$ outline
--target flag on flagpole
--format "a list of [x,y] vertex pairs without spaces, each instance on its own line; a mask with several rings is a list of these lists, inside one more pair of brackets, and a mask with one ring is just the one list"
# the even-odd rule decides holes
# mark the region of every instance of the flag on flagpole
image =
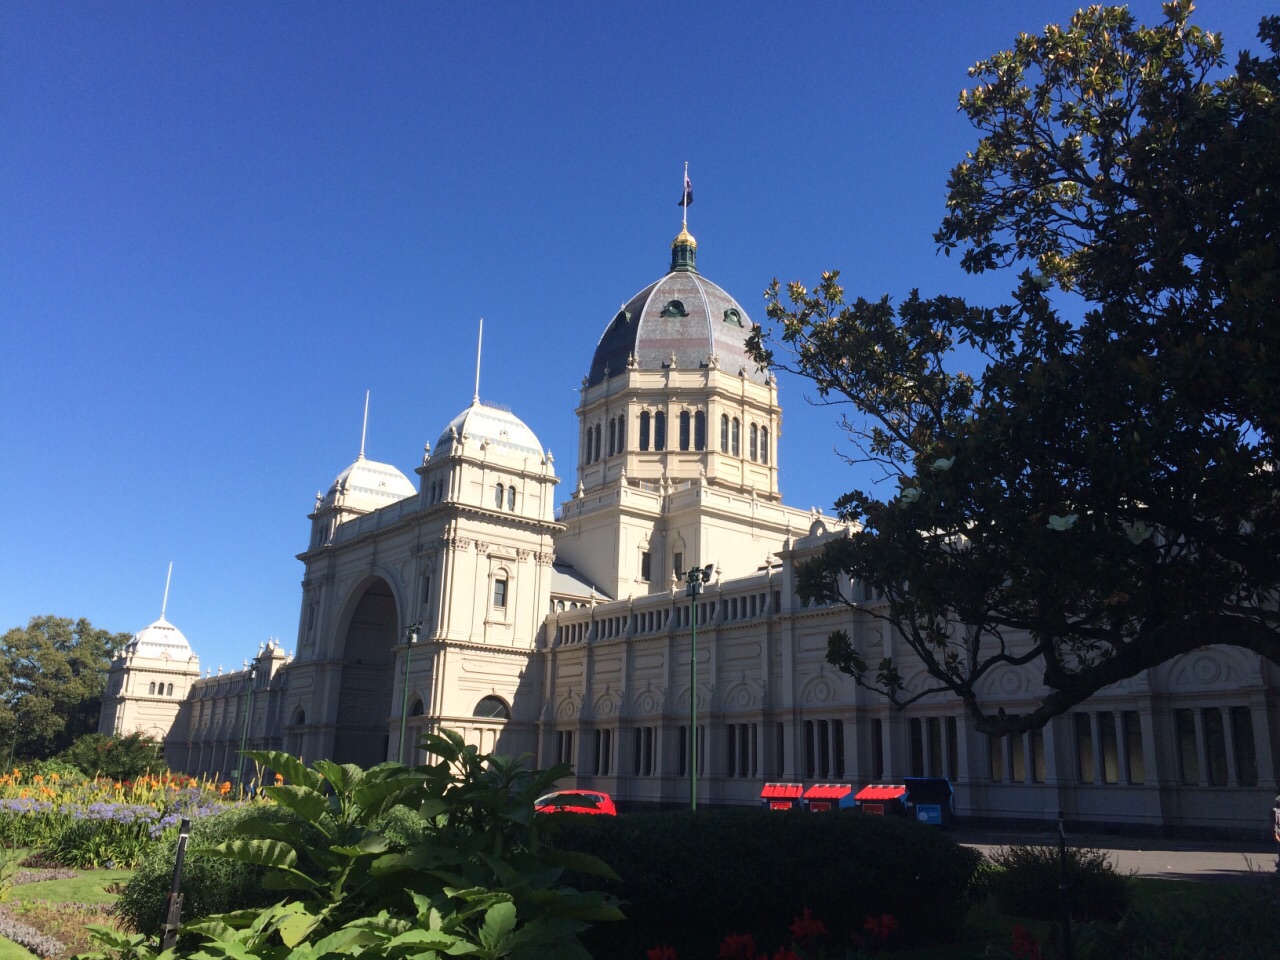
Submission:
[[686,170],[684,178],[684,186],[682,198],[678,203],[679,206],[687,208],[693,201],[691,182]]

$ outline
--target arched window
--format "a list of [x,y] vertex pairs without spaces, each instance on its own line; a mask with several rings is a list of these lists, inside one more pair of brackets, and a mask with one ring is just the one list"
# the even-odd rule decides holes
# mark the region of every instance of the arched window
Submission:
[[639,447],[641,451],[646,451],[649,449],[650,435],[650,421],[651,417],[649,411],[643,411],[640,416],[640,428]]
[[507,506],[508,510],[513,511],[515,510],[516,497],[516,493],[514,485],[508,486],[507,495]]
[[740,456],[740,422],[736,417],[731,420],[731,454],[735,456]]
[[503,508],[505,497],[505,486],[500,482],[496,484],[495,491],[495,504],[498,509]]
[[620,453],[624,452],[626,448],[626,415],[621,415],[617,418],[618,426],[617,452]]
[[722,453],[729,453],[729,419],[727,415],[722,415],[720,419],[720,449]]
[[689,450],[691,437],[690,422],[690,414],[687,410],[681,412],[679,416],[679,449],[683,451]]
[[594,433],[592,428],[588,426],[586,432],[583,461],[585,465],[592,462],[592,444]]
[[505,721],[510,719],[510,709],[503,700],[495,696],[485,696],[478,701],[473,712],[473,717],[501,720]]
[[149,695],[156,695],[156,685],[154,681],[149,684]]
[[666,420],[664,412],[660,411],[654,415],[654,450],[661,451],[665,449],[665,444]]
[[173,683],[169,683],[167,685],[167,689],[166,696],[173,696]]
[[595,432],[594,443],[594,457],[595,461],[599,461],[601,457],[602,429],[601,425],[597,423],[594,428]]
[[758,460],[758,455],[759,443],[758,445],[759,434],[757,424],[750,424],[749,439],[749,449],[750,457],[753,461]]
[[760,447],[761,461],[768,465],[770,456],[769,443],[769,432],[767,427],[762,427],[760,435]]
[[293,724],[294,726],[305,724],[306,718],[305,709],[299,708],[296,712],[293,719]]
[[694,448],[698,451],[703,451],[706,447],[706,416],[704,411],[699,410],[695,413],[694,422]]
[[423,716],[425,712],[425,708],[423,700],[421,698],[417,698],[413,703],[410,712],[410,716],[418,717],[419,716]]
[[610,418],[608,432],[608,456],[612,456],[616,453],[617,435],[615,419]]

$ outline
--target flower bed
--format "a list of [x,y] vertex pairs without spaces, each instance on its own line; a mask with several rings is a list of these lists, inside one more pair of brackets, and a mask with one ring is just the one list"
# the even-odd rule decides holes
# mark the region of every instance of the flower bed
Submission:
[[150,843],[175,828],[183,818],[197,819],[228,807],[229,786],[178,775],[146,776],[133,781],[91,780],[75,783],[61,779],[58,774],[25,776],[19,768],[0,778],[0,843],[7,847],[37,847],[44,850],[47,862],[82,868],[109,865],[134,867]]

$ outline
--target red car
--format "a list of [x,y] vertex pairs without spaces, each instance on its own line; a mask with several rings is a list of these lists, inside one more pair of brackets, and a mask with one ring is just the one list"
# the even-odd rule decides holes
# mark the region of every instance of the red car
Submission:
[[617,815],[616,807],[612,799],[607,793],[589,790],[562,790],[543,796],[535,801],[534,805],[536,813],[558,813],[562,812],[613,816]]

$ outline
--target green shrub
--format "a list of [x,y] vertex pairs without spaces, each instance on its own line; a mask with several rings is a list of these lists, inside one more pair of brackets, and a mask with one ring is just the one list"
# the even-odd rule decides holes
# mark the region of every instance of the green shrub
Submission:
[[556,847],[592,854],[615,868],[622,882],[599,883],[574,876],[575,882],[621,896],[627,922],[593,927],[582,940],[597,957],[642,956],[645,948],[672,945],[680,956],[716,956],[717,946],[726,934],[752,934],[761,945],[790,943],[790,926],[806,906],[829,930],[831,943],[843,946],[851,935],[862,936],[867,919],[891,915],[897,923],[893,941],[903,944],[948,941],[958,933],[968,906],[968,890],[982,857],[975,851],[958,845],[937,829],[903,820],[846,813],[819,814],[738,809],[706,809],[693,814],[686,811],[639,813],[618,818],[557,816],[550,828]]
[[77,767],[88,778],[100,776],[115,780],[133,780],[148,773],[160,775],[168,770],[163,758],[162,743],[139,732],[123,736],[111,736],[95,733],[81,737],[55,759]]
[[[250,818],[275,822],[297,822],[297,817],[287,809],[273,806],[231,807],[225,812],[192,821],[182,880],[183,920],[244,908],[263,906],[274,901],[278,895],[276,891],[264,891],[261,884],[264,868],[228,859],[203,855],[196,851],[203,847],[212,846],[237,836],[240,825]],[[158,936],[164,921],[177,847],[177,837],[154,843],[119,897],[114,911],[129,929],[150,936]]]
[[[999,910],[1011,916],[1047,920],[1056,920],[1061,915],[1059,850],[1054,845],[1021,845],[1000,848],[990,854],[991,861],[998,869],[990,875],[990,891]],[[1127,876],[1120,874],[1106,852],[1090,848],[1067,848],[1067,871],[1072,915],[1075,920],[1119,921],[1130,903],[1130,890]]]
[[[207,905],[190,903],[180,956],[203,959],[346,955],[348,949],[374,956],[478,955],[494,960],[589,960],[577,937],[591,922],[621,917],[607,896],[570,890],[559,883],[566,865],[589,874],[614,874],[588,857],[563,854],[542,844],[532,801],[569,770],[563,766],[540,772],[526,768],[522,761],[483,755],[449,731],[426,736],[422,743],[438,763],[412,769],[388,762],[364,771],[356,765],[319,761],[308,767],[289,755],[274,751],[250,752],[250,759],[278,772],[284,783],[262,789],[273,804],[254,807],[215,844],[202,837],[188,854],[266,871],[251,876],[250,893],[274,892],[250,908],[210,913]],[[147,904],[126,890],[125,906],[140,929],[158,924],[166,888],[152,880]],[[94,938],[115,955],[147,956],[149,949],[140,939],[96,928]],[[296,815],[290,820],[268,818],[266,811],[285,809]]]

